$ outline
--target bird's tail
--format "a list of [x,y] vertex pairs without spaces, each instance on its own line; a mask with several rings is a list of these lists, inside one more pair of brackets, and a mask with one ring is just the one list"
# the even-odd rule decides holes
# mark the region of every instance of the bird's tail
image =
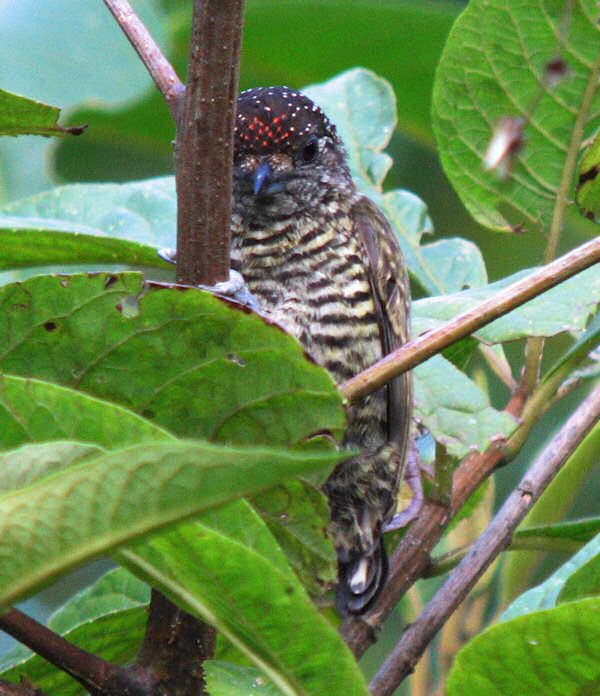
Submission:
[[381,536],[374,544],[370,551],[345,560],[338,558],[338,572],[339,578],[336,593],[336,607],[340,615],[344,617],[350,614],[360,614],[367,610],[379,593],[386,580],[388,572],[388,561]]

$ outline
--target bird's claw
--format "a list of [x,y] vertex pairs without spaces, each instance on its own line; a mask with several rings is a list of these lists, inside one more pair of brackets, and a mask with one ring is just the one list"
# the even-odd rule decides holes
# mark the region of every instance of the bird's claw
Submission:
[[[217,295],[230,298],[251,309],[258,312],[262,310],[261,306],[256,298],[250,291],[242,275],[237,270],[229,269],[229,280],[217,282],[213,285],[198,285],[199,288]],[[158,251],[159,257],[169,263],[175,264],[177,255],[176,249],[165,248]]]

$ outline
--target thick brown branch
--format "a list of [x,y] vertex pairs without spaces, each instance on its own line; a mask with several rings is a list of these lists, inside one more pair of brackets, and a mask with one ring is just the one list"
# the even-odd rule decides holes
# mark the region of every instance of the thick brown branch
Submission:
[[190,57],[183,114],[178,130],[176,150],[176,174],[178,205],[177,278],[179,282],[190,285],[211,284],[228,279],[229,267],[229,234],[231,211],[233,137],[244,4],[243,0],[195,0]]
[[116,20],[153,79],[157,87],[164,97],[175,122],[179,119],[185,88],[175,71],[158,46],[127,0],[104,0],[105,4]]
[[216,640],[216,633],[213,629],[180,609],[158,592],[153,590],[145,638],[138,655],[136,666],[154,676],[153,682],[159,693],[171,696],[199,696],[205,693],[203,662],[213,656]]
[[500,292],[495,296],[462,314],[440,328],[432,330],[401,347],[342,385],[341,390],[350,401],[354,401],[374,392],[396,376],[413,368],[449,346],[553,287],[600,261],[600,236],[570,252],[524,279],[514,283]]
[[553,438],[542,453],[535,461],[519,485],[507,499],[484,533],[438,591],[419,618],[407,628],[402,637],[371,683],[371,693],[375,696],[390,696],[402,680],[411,672],[419,658],[446,620],[459,605],[500,552],[509,544],[514,531],[577,447],[597,422],[600,415],[600,384],[592,392],[576,410]]

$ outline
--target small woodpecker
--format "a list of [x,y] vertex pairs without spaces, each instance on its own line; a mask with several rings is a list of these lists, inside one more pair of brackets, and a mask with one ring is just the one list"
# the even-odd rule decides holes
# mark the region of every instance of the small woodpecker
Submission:
[[[407,341],[410,298],[406,268],[397,241],[386,218],[372,202],[356,190],[346,160],[346,154],[335,127],[320,108],[300,92],[284,87],[248,89],[238,97],[235,129],[231,267],[242,276],[257,303],[301,342],[312,357],[342,383]],[[339,571],[336,605],[341,615],[361,613],[370,605],[386,579],[387,563],[382,543],[382,529],[395,512],[397,491],[401,480],[411,424],[412,380],[406,373],[383,388],[350,407],[344,446],[361,450],[361,455],[336,467],[323,488],[329,499],[331,518],[329,530],[337,552]]]

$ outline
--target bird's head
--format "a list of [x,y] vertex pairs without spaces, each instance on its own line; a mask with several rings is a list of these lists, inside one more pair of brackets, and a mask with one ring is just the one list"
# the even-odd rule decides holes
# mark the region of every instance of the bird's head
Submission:
[[237,101],[234,156],[234,205],[240,214],[251,212],[260,216],[276,215],[279,219],[308,211],[336,196],[348,195],[352,188],[352,181],[346,164],[345,153],[335,127],[320,108],[298,91],[284,87],[267,87],[243,91]]

